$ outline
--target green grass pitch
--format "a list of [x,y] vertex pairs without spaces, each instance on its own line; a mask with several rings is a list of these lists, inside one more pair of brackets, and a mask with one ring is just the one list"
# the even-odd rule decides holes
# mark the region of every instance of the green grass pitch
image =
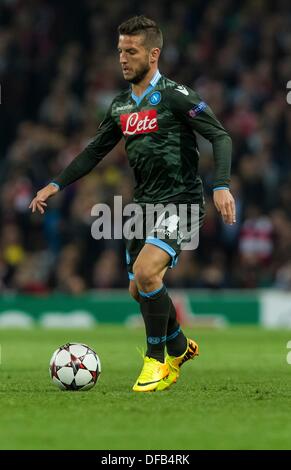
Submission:
[[[254,327],[232,327],[216,330],[198,328],[195,332],[187,329],[187,334],[196,339],[200,346],[200,356],[183,366],[180,380],[169,391],[142,394],[132,392],[131,387],[140,371],[142,361],[135,347],[144,345],[143,330],[131,330],[122,326],[105,325],[92,330],[0,330],[1,357],[0,374],[0,449],[120,449],[167,450],[202,449],[291,449],[291,365],[287,364],[287,343],[291,338],[291,331],[269,331]],[[87,392],[61,392],[52,384],[48,375],[48,364],[52,353],[59,346],[67,341],[84,342],[94,348],[101,358],[102,372],[96,387]]]

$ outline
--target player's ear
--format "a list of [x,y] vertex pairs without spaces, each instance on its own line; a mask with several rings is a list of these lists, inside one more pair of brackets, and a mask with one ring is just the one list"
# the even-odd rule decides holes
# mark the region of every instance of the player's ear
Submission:
[[154,63],[158,61],[160,55],[160,51],[161,52],[159,48],[153,48],[152,50],[151,48],[150,55],[150,63]]

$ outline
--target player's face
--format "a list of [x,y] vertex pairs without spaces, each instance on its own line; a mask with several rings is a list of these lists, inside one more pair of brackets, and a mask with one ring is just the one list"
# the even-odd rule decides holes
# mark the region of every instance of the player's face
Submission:
[[118,45],[118,49],[120,58],[120,62],[122,69],[124,79],[134,84],[138,84],[146,75],[149,71],[151,67],[151,53],[143,44],[144,39],[143,35],[120,35]]

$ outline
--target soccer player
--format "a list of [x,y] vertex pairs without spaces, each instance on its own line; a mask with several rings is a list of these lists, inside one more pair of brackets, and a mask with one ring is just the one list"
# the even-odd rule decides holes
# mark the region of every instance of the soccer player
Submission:
[[[37,210],[44,213],[48,198],[90,172],[119,141],[124,137],[129,163],[133,170],[136,182],[133,200],[144,208],[147,203],[199,204],[199,222],[201,226],[204,213],[204,203],[202,183],[197,171],[199,155],[195,133],[199,133],[212,143],[215,166],[215,174],[213,184],[213,197],[215,206],[226,224],[235,224],[235,204],[229,189],[231,160],[231,139],[212,111],[196,92],[161,75],[158,69],[158,62],[163,43],[162,33],[155,22],[143,16],[136,16],[119,25],[118,53],[124,79],[131,84],[129,88],[116,96],[98,130],[95,138],[55,179],[37,193],[29,206],[33,213]],[[176,264],[181,247],[179,238],[161,237],[155,235],[140,239],[125,240],[129,281],[129,292],[138,303],[144,320],[147,340],[147,349],[142,370],[133,387],[134,391],[143,392],[166,389],[178,380],[181,364],[198,355],[198,346],[194,340],[186,338],[177,320],[175,308],[163,282],[165,272]],[[163,234],[168,233],[165,225]],[[165,346],[168,352],[164,358]]]

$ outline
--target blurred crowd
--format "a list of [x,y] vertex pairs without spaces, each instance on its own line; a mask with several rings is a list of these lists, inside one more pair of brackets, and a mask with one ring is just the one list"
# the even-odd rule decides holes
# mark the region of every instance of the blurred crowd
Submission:
[[90,289],[122,288],[128,285],[123,241],[94,240],[91,235],[91,207],[100,201],[113,205],[113,195],[122,195],[124,204],[131,201],[133,180],[121,142],[94,171],[51,199],[45,215],[33,214],[27,208],[36,191],[45,185],[71,161],[91,139],[113,97],[127,86],[121,75],[117,50],[117,25],[134,14],[144,14],[156,20],[164,34],[164,44],[159,71],[170,78],[195,89],[211,107],[229,132],[233,140],[232,192],[236,200],[237,224],[229,227],[222,223],[213,205],[211,188],[213,172],[212,147],[206,140],[200,139],[200,173],[204,182],[208,214],[201,232],[198,251],[183,251],[176,268],[167,273],[166,282],[168,286],[180,288],[253,288],[274,287],[291,290],[291,106],[286,102],[287,83],[291,78],[291,13],[289,0],[212,0],[173,1],[97,0],[0,0],[0,78],[1,90],[0,123],[0,291],[35,293],[54,291],[78,294]]

